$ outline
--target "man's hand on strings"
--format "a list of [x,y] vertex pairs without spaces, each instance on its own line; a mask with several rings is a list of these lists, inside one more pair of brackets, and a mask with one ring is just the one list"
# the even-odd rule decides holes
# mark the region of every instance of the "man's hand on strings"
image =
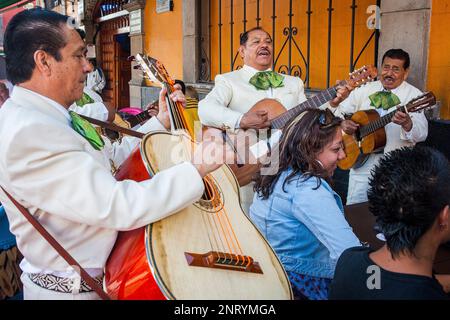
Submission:
[[[170,124],[170,114],[166,100],[167,90],[166,88],[162,88],[160,92],[159,98],[159,102],[157,118],[166,129],[170,130],[171,125]],[[185,108],[186,104],[186,100],[184,95],[181,90],[181,86],[175,83],[174,88],[175,90],[168,96],[172,101],[176,103],[181,103]]]

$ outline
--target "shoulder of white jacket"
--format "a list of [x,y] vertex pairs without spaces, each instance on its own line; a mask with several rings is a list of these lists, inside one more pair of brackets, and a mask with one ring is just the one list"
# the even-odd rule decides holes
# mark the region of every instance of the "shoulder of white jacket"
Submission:
[[282,75],[285,79],[285,81],[295,83],[301,83],[299,84],[304,85],[304,83],[302,79],[300,77],[288,75],[282,74]]
[[220,80],[232,80],[236,78],[241,77],[242,69],[238,69],[240,70],[237,70],[226,73],[216,75],[215,80],[215,81]]
[[418,95],[422,94],[423,92],[423,91],[406,81],[403,81],[402,85],[406,86],[404,87],[412,91]]

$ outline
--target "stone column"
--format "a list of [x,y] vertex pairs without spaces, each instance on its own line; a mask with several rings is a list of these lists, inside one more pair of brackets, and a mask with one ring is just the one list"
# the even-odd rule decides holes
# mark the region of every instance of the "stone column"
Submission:
[[183,0],[183,81],[187,83],[194,83],[199,80],[200,52],[199,42],[200,36],[200,0]]
[[409,53],[411,60],[410,73],[407,81],[422,90],[424,90],[427,77],[428,53],[430,28],[431,10],[431,0],[385,0],[381,2],[381,24],[379,44],[378,59],[380,66],[383,54],[388,50],[392,48],[400,48]]
[[[136,0],[122,6],[123,8],[130,12],[130,54],[135,55],[139,53],[144,53],[144,16],[145,0]],[[142,108],[144,104],[143,97],[143,87],[145,87],[145,81],[144,81],[140,70],[136,70],[132,68],[132,76],[129,83],[130,87],[130,106],[140,107]],[[133,62],[131,66],[135,65]]]

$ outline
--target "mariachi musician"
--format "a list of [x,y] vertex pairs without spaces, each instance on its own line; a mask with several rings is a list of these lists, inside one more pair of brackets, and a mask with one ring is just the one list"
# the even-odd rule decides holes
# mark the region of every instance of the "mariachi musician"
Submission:
[[[382,60],[381,73],[379,79],[353,91],[346,100],[340,103],[339,107],[335,109],[335,114],[343,117],[361,110],[376,110],[381,117],[395,110],[395,106],[406,103],[422,94],[420,90],[406,82],[410,68],[410,58],[408,53],[401,49],[390,49],[384,55]],[[385,128],[386,134],[386,146],[383,150],[371,154],[361,166],[350,169],[347,204],[358,203],[367,201],[368,182],[371,170],[376,165],[383,154],[403,146],[410,146],[426,139],[428,132],[428,122],[423,112],[409,114],[397,111],[392,120]],[[351,120],[346,120],[341,124],[346,134],[354,134],[359,125]]]
[[[199,118],[203,125],[226,129],[262,129],[270,127],[270,123],[267,112],[248,112],[258,101],[268,98],[276,99],[287,109],[294,107],[307,100],[304,91],[304,84],[300,78],[277,73],[272,70],[273,56],[273,45],[271,36],[262,28],[258,27],[246,31],[241,35],[239,52],[245,64],[241,69],[221,75],[216,75],[214,88],[199,104]],[[253,198],[252,184],[241,187],[240,193],[243,209],[247,213]],[[348,94],[348,90],[343,87],[338,90],[337,97],[325,105],[337,106]]]
[[[9,80],[15,85],[11,98],[7,100],[0,110],[0,186],[30,212],[77,261],[93,277],[101,283],[105,263],[115,242],[118,230],[128,230],[144,226],[176,212],[200,198],[204,189],[202,177],[221,166],[222,147],[212,154],[213,144],[201,150],[205,162],[194,165],[188,161],[155,174],[152,179],[139,182],[128,180],[118,181],[111,175],[110,158],[120,163],[139,141],[132,138],[125,138],[121,145],[107,145],[89,124],[68,109],[73,102],[81,98],[86,77],[92,68],[86,58],[86,46],[77,32],[67,23],[69,17],[53,12],[37,8],[17,13],[7,26],[4,43]],[[95,299],[99,297],[28,222],[5,192],[0,189],[0,201],[4,205],[10,224],[10,229],[17,239],[18,248],[24,256],[21,265],[25,299]],[[163,90],[160,95],[159,114],[140,128],[141,132],[158,129],[164,130],[170,127]],[[178,90],[169,96],[174,101],[185,102],[182,92]],[[214,153],[218,159],[211,158]]]

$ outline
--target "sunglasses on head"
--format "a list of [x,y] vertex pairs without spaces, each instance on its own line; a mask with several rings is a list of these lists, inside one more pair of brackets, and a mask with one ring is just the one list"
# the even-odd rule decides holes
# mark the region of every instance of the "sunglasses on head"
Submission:
[[326,128],[333,124],[333,121],[335,117],[333,113],[327,108],[321,112],[318,118],[319,123],[321,128]]

